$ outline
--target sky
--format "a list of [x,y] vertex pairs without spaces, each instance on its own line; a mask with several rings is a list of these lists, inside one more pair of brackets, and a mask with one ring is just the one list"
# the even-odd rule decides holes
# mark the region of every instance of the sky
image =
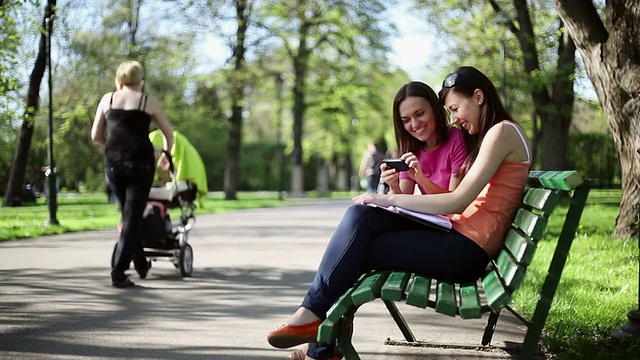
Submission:
[[406,72],[412,80],[420,80],[426,78],[426,61],[438,53],[437,46],[438,42],[433,34],[431,34],[425,21],[416,16],[415,12],[409,11],[407,2],[402,2],[402,4],[394,8],[391,13],[398,31],[398,36],[392,39],[392,52],[390,55],[391,62]]

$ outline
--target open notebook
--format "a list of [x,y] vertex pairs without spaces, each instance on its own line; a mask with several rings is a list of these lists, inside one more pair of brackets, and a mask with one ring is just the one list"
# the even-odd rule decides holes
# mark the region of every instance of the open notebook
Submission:
[[385,210],[412,220],[416,221],[425,225],[433,227],[438,229],[447,231],[451,230],[452,226],[450,219],[444,215],[440,215],[425,213],[418,212],[406,209],[401,207],[395,206],[384,207],[371,203],[367,204],[367,205]]

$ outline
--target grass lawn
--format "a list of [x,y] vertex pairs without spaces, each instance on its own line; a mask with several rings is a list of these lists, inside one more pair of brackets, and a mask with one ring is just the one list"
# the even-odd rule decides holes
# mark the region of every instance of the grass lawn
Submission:
[[[640,359],[640,337],[620,343],[609,339],[609,335],[626,323],[626,314],[631,310],[638,308],[638,239],[624,240],[611,237],[619,210],[620,192],[608,190],[592,190],[583,214],[577,235],[574,241],[544,329],[542,341],[545,350],[555,355],[555,359]],[[513,306],[529,314],[533,313],[540,289],[548,268],[561,228],[561,223],[569,204],[564,204],[551,216],[546,235],[539,243],[533,263],[529,267],[525,282],[515,295]]]
[[[106,194],[62,194],[57,198],[59,206],[55,214],[60,226],[46,226],[46,221],[49,217],[49,211],[44,198],[38,198],[36,203],[29,204],[19,207],[0,207],[0,242],[22,238],[90,230],[105,229],[115,227],[120,217],[116,204],[107,202]],[[222,193],[211,193],[205,200],[204,207],[196,209],[196,215],[240,209],[279,206],[302,200],[292,199],[279,200],[275,192],[267,193],[251,192],[253,193],[239,193],[236,201],[224,201]],[[181,210],[172,208],[173,218],[177,218]]]
[[[592,190],[565,268],[543,333],[542,344],[549,357],[556,359],[640,359],[640,336],[621,343],[609,340],[609,335],[626,323],[626,313],[638,307],[638,239],[625,240],[612,238],[611,234],[619,211],[620,190]],[[38,199],[38,205],[11,208],[0,208],[0,241],[75,231],[102,229],[114,227],[119,217],[116,205],[107,203],[105,194],[76,196],[60,196],[57,214],[61,226],[45,226],[45,221],[48,217],[48,209],[43,199]],[[561,229],[560,223],[569,206],[565,204],[558,207],[557,214],[552,215],[545,238],[540,241],[533,264],[529,268],[525,282],[515,295],[513,306],[527,314],[532,314],[555,247],[555,241]],[[227,211],[244,208],[279,206],[307,200],[290,199],[278,200],[275,193],[239,193],[237,201],[224,201],[222,194],[215,194],[207,198],[204,208],[195,210],[197,214]],[[351,197],[350,193],[342,193],[332,197]]]

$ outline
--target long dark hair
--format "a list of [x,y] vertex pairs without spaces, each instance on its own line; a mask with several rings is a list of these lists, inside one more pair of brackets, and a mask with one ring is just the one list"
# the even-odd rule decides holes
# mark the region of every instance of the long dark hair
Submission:
[[399,110],[400,104],[408,97],[414,96],[426,99],[432,107],[436,123],[437,145],[441,143],[447,139],[449,128],[449,124],[447,115],[443,107],[440,103],[438,97],[433,89],[424,83],[416,81],[412,81],[402,86],[398,91],[394,99],[393,106],[393,111],[394,129],[397,148],[399,149],[399,154],[403,154],[407,152],[413,152],[415,155],[420,149],[424,147],[424,142],[417,139],[407,132],[403,125]]
[[463,135],[469,154],[465,160],[460,170],[462,174],[466,173],[477,157],[479,149],[485,135],[492,126],[504,120],[509,120],[515,122],[502,103],[496,88],[489,78],[477,69],[470,66],[464,66],[459,68],[453,73],[448,75],[443,82],[443,86],[438,95],[442,106],[444,106],[446,96],[452,91],[457,93],[466,97],[472,97],[476,89],[481,90],[484,95],[484,100],[480,107],[480,117],[478,125],[478,133],[474,135],[470,135],[467,131],[462,131]]

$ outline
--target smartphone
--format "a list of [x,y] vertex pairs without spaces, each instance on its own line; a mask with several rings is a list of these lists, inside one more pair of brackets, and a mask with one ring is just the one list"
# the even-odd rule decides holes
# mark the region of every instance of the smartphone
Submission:
[[384,163],[390,168],[396,169],[396,171],[407,171],[409,170],[409,166],[401,159],[384,159],[383,162]]

